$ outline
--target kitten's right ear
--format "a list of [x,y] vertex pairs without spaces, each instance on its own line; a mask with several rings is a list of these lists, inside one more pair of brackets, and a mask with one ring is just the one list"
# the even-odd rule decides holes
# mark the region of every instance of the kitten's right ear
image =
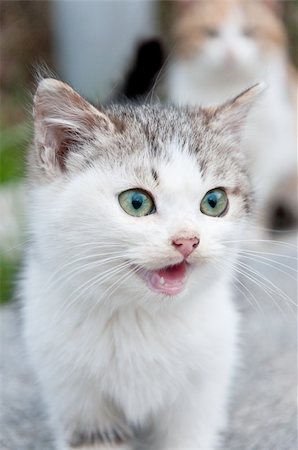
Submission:
[[48,78],[41,81],[38,86],[34,99],[34,116],[35,146],[37,153],[35,156],[35,162],[47,173],[53,174],[67,170],[67,162],[70,157],[72,152],[78,152],[84,143],[93,139],[95,131],[98,130],[105,134],[114,131],[114,125],[106,115],[99,111],[66,84],[57,80]]
[[216,108],[210,108],[207,114],[210,114],[212,126],[220,132],[233,143],[238,144],[241,140],[247,117],[251,109],[260,97],[261,97],[267,86],[266,83],[261,82],[247,89],[236,97],[220,106]]

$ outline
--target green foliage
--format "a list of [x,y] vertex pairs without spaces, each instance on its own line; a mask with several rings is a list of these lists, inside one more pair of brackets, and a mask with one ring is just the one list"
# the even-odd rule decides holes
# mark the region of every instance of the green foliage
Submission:
[[[0,130],[0,190],[2,185],[21,180],[24,175],[25,159],[25,151],[28,144],[29,130],[30,128],[27,124],[19,124]],[[14,290],[14,284],[19,266],[19,252],[11,252],[13,253],[1,254],[0,252],[0,303],[4,303],[12,299]]]
[[14,290],[14,285],[19,266],[18,262],[14,260],[11,260],[2,256],[0,259],[0,305],[12,299]]
[[24,171],[25,150],[28,140],[28,126],[21,124],[0,130],[0,184],[17,180],[23,177]]
[[290,53],[293,62],[296,67],[298,67],[298,50],[297,52],[298,46],[298,0],[290,0],[283,3],[284,13],[284,18],[289,38]]

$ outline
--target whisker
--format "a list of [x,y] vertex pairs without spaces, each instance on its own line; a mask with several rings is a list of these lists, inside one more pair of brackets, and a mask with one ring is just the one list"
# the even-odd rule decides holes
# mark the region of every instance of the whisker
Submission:
[[[262,257],[261,257],[257,259],[258,264],[262,264],[268,267],[270,267],[287,276],[293,280],[296,281],[296,278],[287,272],[283,270],[280,267],[276,267],[272,262],[272,264],[266,261],[269,259],[265,258],[266,260],[265,262]],[[241,258],[247,259],[250,261],[256,261],[256,259],[254,257],[245,255],[241,255]],[[296,272],[295,269],[292,268],[286,265],[283,265],[281,262],[280,265],[284,266],[290,270]],[[276,264],[278,264],[277,260],[276,262],[272,261]]]
[[[237,289],[240,294],[245,296],[246,299],[253,309],[256,310],[254,303],[251,302],[247,294],[246,293],[246,291],[253,299],[254,301],[258,310],[263,314],[264,314],[264,312],[256,298],[253,294],[248,288],[239,278],[233,270],[233,272],[228,274],[233,277],[233,286]],[[222,261],[218,260],[220,270],[223,270],[226,274],[228,273],[222,266]],[[244,288],[245,292],[242,291],[236,283],[239,283],[242,288]]]
[[241,254],[244,253],[256,255],[262,255],[278,257],[294,260],[298,261],[296,256],[287,255],[283,254],[274,253],[270,252],[257,251],[242,249],[241,248],[238,252]]
[[126,268],[129,264],[129,262],[124,262],[124,263],[100,273],[88,280],[76,289],[76,290],[70,294],[76,296],[72,298],[72,300],[70,304],[67,303],[69,296],[67,298],[63,308],[57,312],[55,318],[63,316],[67,310],[73,306],[84,294],[87,290],[93,288],[91,287],[97,284],[97,288],[107,279],[120,272]]
[[6,249],[1,250],[0,252],[0,256],[3,256],[8,254],[12,252],[17,249],[23,248],[27,243],[31,243],[31,241],[32,240],[28,239],[26,240],[25,240],[16,245],[13,246]]
[[[289,298],[291,297],[286,296],[281,289],[276,286],[273,282],[266,277],[265,278],[262,274],[252,267],[247,265],[245,262],[241,261],[237,261],[237,264],[241,265],[243,267],[253,273],[257,276],[263,280],[268,282],[274,289],[282,295],[284,295],[284,298],[290,300],[293,304],[293,301]],[[269,286],[268,287],[269,289]]]
[[[114,292],[122,285],[124,281],[130,278],[132,278],[130,277],[138,271],[129,267],[128,272],[130,273],[125,272],[124,275],[119,278],[101,294],[101,298],[100,302],[103,304],[108,304],[110,307],[109,300]],[[93,312],[92,311],[98,304],[98,302],[95,302],[93,306],[88,315],[89,317],[89,314]],[[114,291],[110,292],[109,296],[107,298],[107,292],[108,294],[109,290],[113,288],[114,285]],[[127,269],[126,268],[125,266],[122,270],[123,270]]]
[[[274,265],[276,265],[282,267],[286,269],[295,273],[297,273],[297,269],[294,268],[275,259],[262,256],[263,252],[259,252],[255,253],[250,251],[248,252],[239,249],[238,254],[240,258],[240,259],[245,258],[249,259],[252,261],[264,264],[266,265],[267,264],[263,261],[269,261],[271,264],[268,263],[267,265],[287,275],[295,281],[297,280],[292,275],[287,272],[283,271]],[[234,252],[232,252],[228,249],[224,250],[229,254],[233,256]],[[276,254],[272,254],[272,255],[276,255],[279,257],[283,255]],[[268,255],[268,253],[264,252],[264,254]],[[296,260],[295,256],[293,259]]]
[[247,243],[245,242],[252,243],[260,243],[258,242],[266,243],[279,246],[284,246],[284,247],[297,249],[297,246],[293,244],[288,243],[283,241],[270,240],[262,239],[246,239],[244,240],[227,240],[223,241],[223,244],[232,243]]
[[[90,261],[86,264],[77,266],[66,274],[69,276],[66,279],[63,272],[61,275],[61,272],[68,267],[81,262],[87,259],[94,258],[105,254],[93,254],[78,258],[72,259],[65,264],[61,266],[55,271],[51,275],[47,281],[44,287],[42,292],[44,292],[55,284],[58,284],[62,279],[67,280],[71,279],[70,275],[86,271],[87,270],[94,266],[99,267],[111,261],[119,259],[123,259],[123,256],[114,256],[110,258],[106,258],[103,260]],[[60,277],[55,277],[60,273]]]
[[272,293],[271,291],[267,289],[267,286],[259,280],[254,277],[241,269],[240,268],[235,266],[234,269],[235,271],[260,288],[261,288],[262,291],[265,292],[274,303],[278,309],[283,315],[284,313],[279,304],[277,302],[275,298],[271,295]]
[[[129,262],[125,261],[117,266],[95,275],[95,276],[88,280],[76,290],[73,294],[77,294],[79,292],[83,290],[83,293],[87,291],[86,290],[90,288],[95,284],[99,283],[98,286],[104,281],[109,278],[123,268],[129,265]],[[78,298],[80,297],[75,297],[75,301]]]
[[[115,281],[104,293],[105,297],[111,288],[112,290],[108,296],[108,300],[111,296],[122,284],[125,278],[126,274],[120,278],[120,279]],[[129,276],[127,276],[127,279],[131,278],[132,275],[136,273],[137,273],[138,269],[131,269],[130,272],[131,272]],[[119,283],[118,287],[117,285],[116,287],[117,288],[113,290],[112,288],[117,284],[115,283]]]
[[[238,260],[236,268],[239,270],[238,266],[242,267],[242,269],[244,269],[243,275],[245,274],[246,277],[250,277],[252,282],[253,281],[261,287],[263,287],[263,290],[267,292],[267,293],[270,292],[274,294],[279,294],[280,297],[285,301],[288,306],[292,305],[296,306],[295,302],[279,288],[272,282],[267,278],[263,276],[258,272],[246,264],[239,261]],[[246,274],[248,270],[249,274]],[[267,282],[268,284],[265,283]]]

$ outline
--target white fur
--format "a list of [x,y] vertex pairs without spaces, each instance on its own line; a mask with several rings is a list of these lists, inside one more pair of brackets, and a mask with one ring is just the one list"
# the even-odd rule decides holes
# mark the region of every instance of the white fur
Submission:
[[[238,315],[231,301],[232,270],[237,251],[236,242],[241,236],[250,194],[242,156],[238,149],[239,129],[250,106],[262,87],[257,87],[216,111],[183,110],[148,107],[114,107],[107,115],[96,112],[69,87],[55,80],[44,80],[39,85],[35,99],[35,146],[32,150],[29,235],[33,239],[28,252],[21,289],[24,300],[25,334],[29,352],[44,391],[57,441],[58,450],[90,449],[90,435],[102,440],[94,449],[143,450],[214,450],[226,421],[228,390],[237,356],[236,348]],[[196,235],[200,244],[186,260],[190,265],[184,291],[170,297],[152,291],[134,269],[155,270],[180,263],[184,259],[171,241]],[[129,216],[120,206],[118,197],[121,192],[137,187],[152,192],[157,213],[142,217]],[[200,204],[206,193],[217,187],[225,188],[229,197],[228,211],[221,217],[212,217],[201,213]],[[123,439],[121,444],[107,442],[114,432]],[[119,121],[126,119],[122,131],[117,131],[117,110]],[[159,147],[155,148],[149,137],[159,139]],[[194,140],[203,146],[199,151],[194,144]],[[212,123],[204,125],[208,114]]]
[[[58,433],[58,449],[65,449],[67,440],[76,429],[90,430],[99,425],[106,428],[117,426],[124,429],[128,424],[137,427],[151,427],[154,431],[148,448],[153,450],[192,449],[210,450],[215,448],[219,430],[225,425],[226,415],[227,389],[230,382],[236,355],[237,314],[231,302],[229,265],[223,241],[235,237],[240,231],[240,222],[232,218],[237,215],[237,198],[230,198],[230,215],[220,219],[204,216],[199,210],[200,200],[208,190],[214,187],[214,180],[202,179],[192,156],[172,143],[172,158],[158,167],[160,187],[146,186],[154,191],[160,214],[138,218],[129,217],[119,206],[114,194],[136,184],[128,168],[134,165],[136,156],[132,155],[124,164],[114,169],[113,174],[99,166],[69,179],[61,178],[31,193],[31,229],[35,242],[29,255],[23,286],[25,301],[26,337],[31,356],[44,389],[54,426]],[[88,282],[103,269],[115,267],[115,260],[103,263],[106,254],[115,251],[122,257],[126,255],[137,263],[152,268],[181,261],[180,255],[170,244],[171,237],[178,234],[193,233],[201,238],[200,247],[191,258],[199,264],[192,272],[185,292],[173,299],[152,293],[139,277],[124,270],[93,286]],[[122,282],[107,298],[104,294],[106,289],[124,275]],[[92,255],[93,264],[87,268],[85,260]]]

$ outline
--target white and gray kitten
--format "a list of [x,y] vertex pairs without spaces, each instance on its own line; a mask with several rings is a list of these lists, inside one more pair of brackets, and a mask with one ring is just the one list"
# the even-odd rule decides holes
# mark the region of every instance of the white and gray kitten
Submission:
[[247,113],[262,88],[259,84],[218,108],[143,106],[112,106],[106,110],[96,109],[65,84],[52,78],[40,81],[35,97],[35,138],[29,161],[29,227],[32,243],[27,255],[22,285],[27,345],[47,402],[59,449],[129,449],[142,448],[156,450],[215,449],[226,420],[227,393],[236,359],[238,315],[231,300],[232,267],[237,253],[237,241],[241,236],[251,205],[250,186],[241,147],[241,133]]

